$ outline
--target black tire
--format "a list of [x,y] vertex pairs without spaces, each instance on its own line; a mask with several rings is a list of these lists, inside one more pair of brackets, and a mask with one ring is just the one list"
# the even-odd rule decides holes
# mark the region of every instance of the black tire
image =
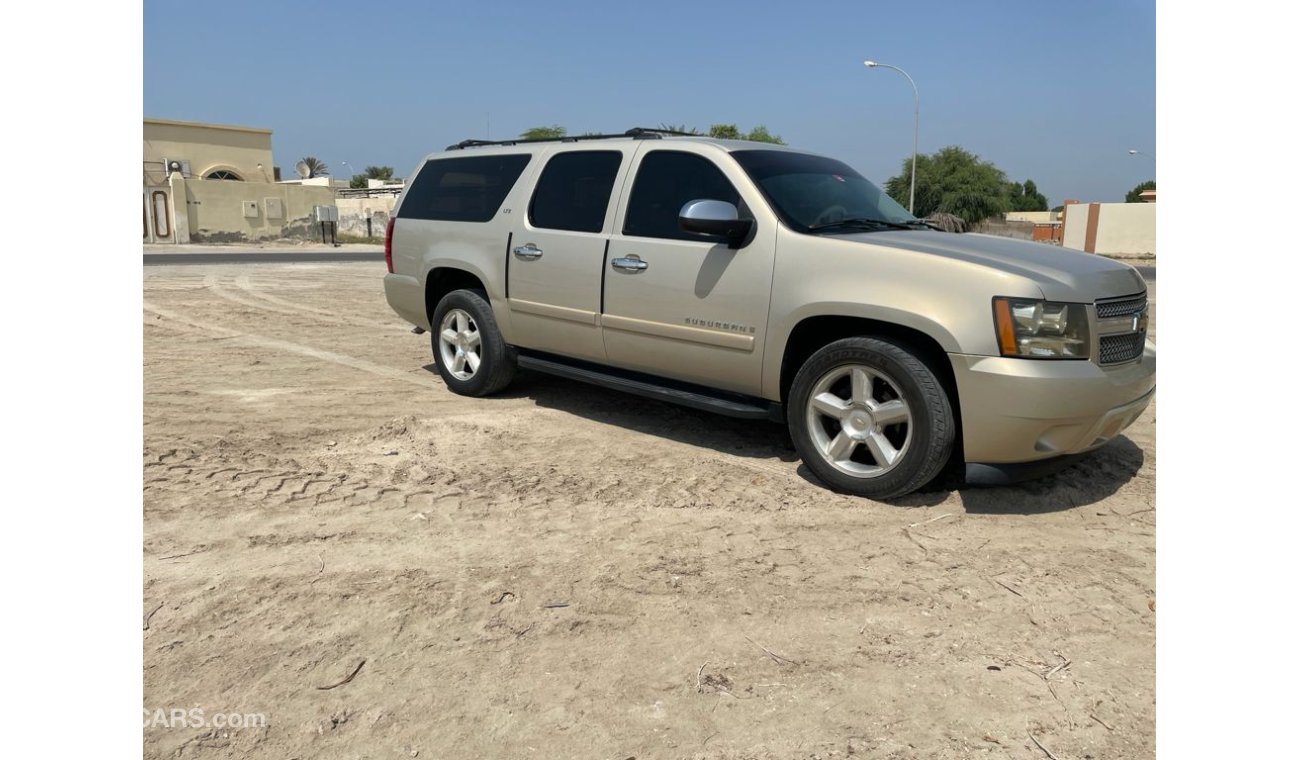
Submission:
[[[444,296],[435,308],[431,321],[431,345],[436,367],[448,388],[459,395],[478,397],[490,395],[503,389],[512,381],[517,369],[517,357],[515,349],[506,343],[498,327],[485,293],[478,290],[462,289],[451,292]],[[446,365],[440,343],[444,320],[450,313],[458,310],[467,315],[479,338],[478,365],[469,377],[459,377],[452,367]]]
[[[877,499],[888,499],[911,493],[932,481],[948,463],[953,451],[957,424],[948,395],[934,371],[908,346],[883,338],[857,337],[838,340],[816,351],[797,372],[788,397],[787,420],[793,442],[807,468],[835,491]],[[865,368],[873,379],[868,383],[873,399],[877,393],[891,401],[896,399],[905,402],[908,420],[889,427],[878,427],[874,417],[848,418],[843,427],[831,417],[810,412],[810,399],[815,388],[854,367]],[[823,450],[814,437],[824,442],[839,436],[837,431],[856,432],[864,430],[885,433],[904,444],[895,447],[896,459],[882,468],[865,444],[851,444],[852,456],[856,461],[832,463],[833,452]],[[839,466],[881,470],[873,475],[845,473]],[[864,419],[868,420],[866,428],[850,428]],[[812,424],[823,425],[820,433],[809,428]]]

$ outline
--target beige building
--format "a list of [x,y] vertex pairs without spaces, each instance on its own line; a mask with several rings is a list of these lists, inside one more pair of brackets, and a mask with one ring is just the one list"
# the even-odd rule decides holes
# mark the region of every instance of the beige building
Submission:
[[330,185],[277,184],[269,129],[145,118],[143,131],[144,243],[251,242],[289,237],[319,239],[319,227],[313,214],[316,206],[333,206],[335,193]]
[[270,182],[275,180],[271,141],[272,131],[268,129],[156,119],[145,119],[143,123],[145,184],[157,184],[165,181],[167,162],[174,163],[186,179],[201,179]]

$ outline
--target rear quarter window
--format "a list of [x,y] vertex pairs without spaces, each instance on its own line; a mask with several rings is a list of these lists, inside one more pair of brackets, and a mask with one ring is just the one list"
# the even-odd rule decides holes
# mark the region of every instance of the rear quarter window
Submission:
[[469,222],[487,222],[493,218],[532,157],[528,154],[513,154],[432,159],[426,162],[409,188],[398,213],[398,218]]

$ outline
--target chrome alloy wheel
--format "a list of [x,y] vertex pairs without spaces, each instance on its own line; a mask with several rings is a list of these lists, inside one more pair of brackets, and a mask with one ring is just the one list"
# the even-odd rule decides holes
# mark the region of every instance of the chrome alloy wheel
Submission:
[[449,311],[444,315],[439,328],[439,353],[443,364],[457,380],[468,380],[477,372],[482,360],[481,337],[478,327],[471,315],[458,307]]
[[912,437],[912,414],[907,402],[902,398],[900,387],[893,379],[878,370],[862,365],[844,365],[830,370],[819,379],[810,393],[806,411],[807,428],[818,452],[828,464],[853,477],[874,478],[889,472],[903,459]]

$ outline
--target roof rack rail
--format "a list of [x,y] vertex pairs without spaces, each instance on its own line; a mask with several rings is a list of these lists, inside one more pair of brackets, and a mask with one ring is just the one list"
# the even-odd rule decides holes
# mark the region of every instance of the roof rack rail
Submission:
[[573,142],[602,139],[625,138],[630,137],[636,139],[659,139],[665,136],[700,136],[696,134],[668,129],[634,127],[622,133],[596,134],[589,134],[548,138],[522,138],[494,141],[474,139],[467,139],[447,147],[446,150],[459,150],[472,147],[497,146],[551,142]]

